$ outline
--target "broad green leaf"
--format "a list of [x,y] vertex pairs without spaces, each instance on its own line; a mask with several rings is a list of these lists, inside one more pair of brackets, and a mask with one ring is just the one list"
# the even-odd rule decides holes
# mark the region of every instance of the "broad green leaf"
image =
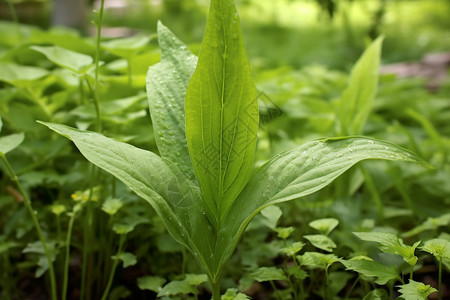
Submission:
[[142,49],[151,41],[151,37],[146,35],[144,36],[136,36],[123,38],[119,38],[111,40],[106,42],[102,42],[102,47],[117,56],[127,58],[135,54]]
[[11,84],[17,86],[22,86],[22,85],[39,79],[49,74],[49,72],[45,69],[35,67],[19,65],[12,63],[0,62],[0,80]]
[[354,259],[350,260],[341,260],[341,263],[345,266],[347,270],[352,270],[357,272],[365,276],[370,277],[374,277],[376,278],[375,282],[378,284],[383,285],[392,280],[399,280],[400,278],[398,273],[396,269],[392,266],[386,266],[378,262],[372,260],[360,259]]
[[422,247],[420,247],[420,249],[429,253],[436,257],[439,260],[446,259],[450,259],[450,241],[448,241],[444,239],[436,238],[438,239],[433,239],[426,241]]
[[352,70],[348,87],[343,93],[339,109],[340,130],[342,135],[355,135],[362,134],[363,129],[372,107],[373,100],[375,96],[378,84],[381,49],[383,38],[379,37],[366,50],[356,64]]
[[127,252],[123,252],[125,253],[121,253],[112,257],[113,259],[117,259],[122,261],[124,269],[125,268],[135,265],[137,263],[137,259],[135,255],[131,253]]
[[172,32],[159,22],[158,25],[158,38],[161,51],[161,62],[150,67],[147,76],[147,90],[149,106],[157,145],[162,157],[171,161],[177,165],[179,169],[191,179],[195,179],[195,173],[192,165],[186,140],[185,121],[185,102],[186,90],[190,79],[195,69],[197,58],[188,49],[185,45],[174,36]]
[[338,219],[332,218],[323,218],[325,219],[321,219],[315,220],[309,223],[309,226],[317,230],[322,234],[324,235],[328,235],[339,223]]
[[164,278],[157,276],[143,276],[145,277],[140,277],[137,282],[138,286],[141,290],[150,290],[155,292],[159,292],[166,281]]
[[186,134],[192,162],[200,185],[207,214],[216,228],[221,224],[233,202],[242,190],[251,175],[255,151],[258,123],[258,112],[257,93],[245,52],[238,14],[233,0],[212,0],[204,38],[199,56],[198,64],[189,84],[186,97]]
[[275,267],[262,267],[248,275],[251,278],[259,282],[269,281],[276,280],[289,280],[283,271],[283,270],[279,269]]
[[181,171],[172,163],[163,159],[151,152],[140,149],[131,145],[112,140],[98,133],[81,131],[64,125],[40,122],[54,131],[72,140],[81,152],[89,161],[113,175],[123,182],[139,196],[151,204],[162,220],[167,229],[174,239],[189,249],[210,275],[214,265],[212,261],[212,251],[213,230],[203,212],[200,197],[200,192],[197,186],[187,179]]
[[370,159],[381,159],[413,162],[425,166],[430,166],[410,151],[390,143],[369,138],[358,137],[335,139],[324,139],[307,143],[296,149],[276,156],[258,169],[253,175],[245,188],[234,203],[224,222],[218,237],[215,257],[225,260],[229,257],[237,244],[240,236],[252,218],[262,209],[270,205],[295,199],[308,195],[321,189],[358,162]]
[[408,284],[403,285],[399,285],[399,291],[402,296],[400,297],[401,299],[410,300],[427,300],[429,295],[430,295],[435,292],[437,292],[437,290],[429,285],[426,285],[420,282],[415,282],[417,281],[410,280]]
[[334,263],[339,261],[339,259],[336,255],[332,254],[325,254],[317,252],[305,252],[303,255],[297,256],[298,261],[299,261],[302,266],[307,266],[311,268],[327,269]]
[[311,244],[315,247],[328,252],[332,252],[334,248],[338,247],[337,246],[330,238],[324,235],[305,235],[304,238],[311,242]]
[[402,256],[405,262],[412,266],[416,265],[418,258],[414,254],[415,250],[421,242],[416,242],[413,246],[405,245],[402,239],[398,238],[396,234],[381,232],[353,232],[357,237],[365,241],[377,242],[380,249],[385,252]]
[[16,134],[12,134],[7,136],[1,137],[0,138],[0,153],[4,155],[5,154],[13,150],[17,147],[23,142],[24,138],[24,134],[23,133],[20,133]]
[[32,46],[31,49],[39,52],[46,56],[48,59],[60,67],[68,69],[78,74],[84,74],[89,70],[93,63],[93,58],[87,55],[79,53],[66,49],[56,46]]
[[388,300],[390,299],[386,290],[382,289],[375,289],[368,293],[362,300]]

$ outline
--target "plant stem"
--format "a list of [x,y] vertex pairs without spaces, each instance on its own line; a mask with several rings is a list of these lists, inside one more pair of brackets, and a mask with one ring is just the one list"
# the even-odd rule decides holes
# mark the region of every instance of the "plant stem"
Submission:
[[6,157],[4,153],[0,153],[0,156],[9,172],[11,177],[11,180],[15,183],[24,199],[24,203],[31,216],[33,222],[38,234],[39,238],[44,250],[45,255],[47,259],[48,263],[50,277],[51,291],[51,300],[57,300],[57,292],[55,274],[52,261],[50,252],[47,244],[43,235],[42,230],[39,224],[36,213],[32,210],[31,202],[28,196],[25,192],[19,180]]
[[442,258],[440,258],[439,261],[438,278],[438,291],[439,297],[438,295],[438,300],[442,300]]
[[94,97],[94,104],[96,109],[97,117],[97,121],[96,128],[97,132],[101,132],[101,122],[99,104],[99,66],[100,56],[101,36],[101,32],[103,15],[104,5],[104,0],[101,0],[100,8],[97,23],[97,40],[96,44],[95,65],[95,83],[94,90],[95,88]]
[[6,0],[8,4],[8,6],[13,22],[17,25],[19,25],[19,22],[17,12],[13,3],[12,0]]
[[413,276],[414,266],[411,266],[410,271],[410,281],[414,280],[413,279]]
[[377,208],[378,218],[380,220],[384,220],[384,207],[379,193],[374,182],[372,177],[368,171],[363,167],[361,165],[360,169],[363,175],[365,180],[365,184],[369,191],[372,197],[375,202]]
[[218,279],[217,282],[214,282],[210,277],[209,281],[211,286],[212,296],[212,300],[220,300],[221,296],[220,291],[220,283]]
[[360,278],[359,275],[352,285],[349,290],[346,294],[345,298],[343,299],[345,300],[349,299],[348,298],[351,294],[354,289],[359,281]]
[[66,249],[65,254],[64,273],[63,278],[63,285],[62,300],[65,300],[67,296],[68,279],[69,275],[69,271],[70,251],[70,244],[73,227],[74,222],[77,210],[78,210],[76,206],[75,206],[70,219],[67,233],[66,238],[65,245]]
[[[115,273],[115,271],[118,265],[119,261],[119,259],[117,258],[115,258],[110,274],[107,285],[102,296],[101,300],[106,300],[112,285]],[[122,253],[122,249],[125,241],[126,235],[124,234],[120,236],[120,238],[119,245],[117,255],[118,255]]]
[[273,280],[271,280],[269,281],[273,289],[275,294],[276,294],[278,299],[283,300],[280,294],[279,293],[279,292],[274,283]]

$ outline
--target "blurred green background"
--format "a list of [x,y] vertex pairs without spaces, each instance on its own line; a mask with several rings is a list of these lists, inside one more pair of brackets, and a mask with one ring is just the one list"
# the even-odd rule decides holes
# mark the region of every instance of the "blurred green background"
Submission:
[[[386,36],[383,52],[383,63],[418,60],[427,52],[445,51],[450,49],[450,1],[446,0],[237,0],[249,55],[254,67],[269,68],[288,65],[297,68],[313,64],[321,64],[333,68],[348,70],[371,39],[381,34]],[[128,35],[138,32],[155,32],[157,19],[169,24],[171,29],[188,44],[200,43],[204,28],[209,0],[105,0],[105,26],[116,28],[115,30],[105,30],[105,35]],[[99,6],[99,1],[50,0],[0,0],[0,18],[4,20],[12,19],[8,4],[13,4],[17,11],[19,22],[30,23],[46,28],[55,25],[55,15],[64,20],[64,7],[68,8],[68,4],[81,6],[85,17],[80,16],[78,26],[86,36],[93,32],[93,25],[89,20],[96,18],[92,14],[93,9]],[[74,9],[66,10],[73,17]]]

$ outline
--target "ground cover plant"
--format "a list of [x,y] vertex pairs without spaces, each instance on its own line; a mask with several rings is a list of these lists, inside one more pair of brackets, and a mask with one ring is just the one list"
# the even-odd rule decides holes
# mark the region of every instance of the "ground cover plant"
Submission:
[[[208,298],[210,289],[214,299],[245,299],[228,279],[240,280],[240,292],[254,282],[269,282],[266,293],[282,299],[359,299],[389,299],[399,292],[404,299],[424,299],[436,290],[416,280],[421,263],[436,257],[439,297],[442,297],[443,268],[449,263],[448,235],[443,233],[448,226],[448,215],[442,214],[402,234],[411,246],[405,244],[393,227],[375,227],[393,217],[409,216],[407,212],[384,205],[383,189],[395,188],[411,211],[417,211],[409,193],[411,186],[395,181],[386,187],[384,172],[424,184],[437,179],[445,181],[447,169],[441,167],[438,172],[427,170],[428,164],[411,152],[389,142],[364,137],[324,138],[304,143],[313,136],[360,135],[367,128],[376,128],[370,115],[375,107],[375,96],[382,39],[375,40],[355,66],[346,89],[337,103],[321,103],[312,98],[295,106],[319,113],[308,116],[304,132],[293,131],[289,123],[299,117],[293,109],[290,120],[271,114],[271,109],[282,113],[283,103],[278,107],[261,106],[245,53],[238,15],[232,1],[212,1],[204,41],[198,58],[162,24],[158,24],[158,41],[162,61],[151,66],[147,75],[147,95],[153,129],[142,125],[148,121],[144,96],[138,92],[145,75],[133,74],[133,58],[145,48],[151,53],[154,47],[146,37],[123,41],[125,49],[120,49],[120,43],[109,43],[103,48],[120,59],[119,63],[106,62],[103,72],[120,72],[119,76],[106,75],[103,79],[108,88],[119,85],[119,89],[109,92],[101,89],[98,78],[99,66],[105,62],[57,46],[57,33],[40,33],[42,40],[36,45],[30,39],[17,49],[5,50],[2,80],[8,83],[2,92],[2,116],[8,126],[0,148],[6,176],[12,178],[13,186],[5,181],[11,196],[2,198],[2,207],[17,209],[2,212],[9,221],[2,234],[3,294],[7,299],[21,297],[14,285],[32,276],[18,275],[23,271],[36,271],[36,276],[49,275],[47,291],[54,299],[77,295],[84,299],[130,298],[130,286],[151,291],[159,298]],[[114,179],[87,164],[65,140],[50,136],[45,127],[34,124],[36,119],[71,140],[88,160],[120,179],[154,208],[158,216]],[[420,113],[414,111],[408,113],[423,126],[439,147],[429,161],[445,165],[447,144]],[[325,187],[359,161],[368,159],[401,160],[418,163],[423,166],[371,165],[350,169],[335,186]],[[147,259],[146,271],[127,284],[125,270]],[[337,216],[349,202],[346,218],[319,218],[331,213],[314,207],[330,208],[329,198],[336,199],[332,208]],[[25,67],[16,63],[39,53],[42,67]],[[373,207],[360,223],[351,224],[364,204]],[[45,191],[46,206],[29,202],[27,188],[33,198]],[[157,146],[150,146],[152,153],[119,141],[131,141],[135,144],[153,143]],[[379,243],[382,255],[360,242],[356,238]],[[21,110],[31,112],[27,123],[17,119]],[[364,202],[357,194],[363,181],[366,185]],[[282,134],[295,136],[284,144],[277,141]],[[56,195],[51,193],[54,181],[63,187]],[[171,243],[162,225],[183,248]],[[11,266],[10,261],[25,261],[18,270]],[[431,230],[436,232],[421,237],[422,243],[413,237]],[[43,167],[50,161],[57,169],[52,172]],[[86,128],[92,128],[114,137],[110,139]],[[33,223],[24,222],[25,212],[33,217]],[[34,229],[38,229],[40,241],[33,241]],[[11,250],[22,247],[24,258]],[[220,285],[231,288],[221,296]],[[98,53],[100,44],[87,44]],[[47,146],[33,140],[52,140]],[[76,124],[77,129],[53,122]],[[417,152],[430,159],[429,150]],[[68,112],[65,107],[72,96],[73,102]],[[18,147],[23,141],[32,151]],[[441,201],[446,204],[445,185]],[[14,132],[27,132],[26,139]],[[192,256],[200,268],[189,262]],[[171,253],[179,254],[176,264]],[[282,203],[283,211],[272,205]],[[19,209],[23,200],[27,211]],[[292,149],[281,153],[276,148]],[[287,77],[299,75],[286,71]],[[68,277],[81,279],[77,284]],[[117,99],[115,93],[126,98]]]

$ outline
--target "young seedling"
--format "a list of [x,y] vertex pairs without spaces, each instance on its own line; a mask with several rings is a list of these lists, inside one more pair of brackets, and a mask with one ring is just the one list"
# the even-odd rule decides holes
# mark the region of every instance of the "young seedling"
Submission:
[[370,159],[380,159],[414,162],[423,165],[428,165],[411,152],[390,143],[363,137],[354,137],[322,139],[308,143],[294,150],[277,155],[255,171],[253,165],[258,125],[258,111],[257,94],[245,52],[239,19],[233,0],[212,0],[204,39],[198,60],[163,24],[158,23],[158,36],[162,55],[161,62],[149,69],[147,87],[150,109],[158,148],[161,156],[108,138],[98,133],[82,131],[59,124],[43,123],[51,129],[71,139],[87,159],[124,182],[137,194],[151,204],[161,218],[172,237],[189,250],[207,275],[212,288],[213,300],[220,299],[220,279],[223,267],[234,251],[245,229],[254,216],[269,205],[299,198],[320,190],[359,161]]

